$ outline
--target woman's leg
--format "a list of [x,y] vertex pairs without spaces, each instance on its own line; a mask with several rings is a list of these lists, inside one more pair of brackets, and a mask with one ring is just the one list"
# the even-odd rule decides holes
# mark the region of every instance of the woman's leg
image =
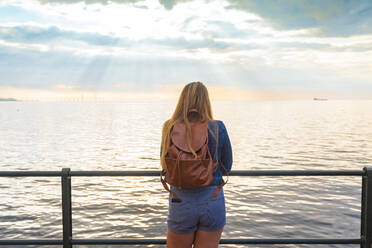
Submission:
[[223,226],[221,229],[214,231],[206,231],[198,229],[195,235],[194,248],[217,248],[220,241],[221,235],[223,230]]
[[186,234],[181,234],[175,233],[171,231],[168,228],[167,235],[167,243],[166,247],[169,248],[191,248],[193,243],[195,234],[194,232]]

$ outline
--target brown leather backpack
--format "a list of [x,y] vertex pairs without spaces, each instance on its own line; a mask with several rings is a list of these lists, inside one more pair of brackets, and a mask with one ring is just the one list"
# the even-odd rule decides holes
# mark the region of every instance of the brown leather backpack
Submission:
[[[190,123],[191,129],[191,146],[196,153],[197,157],[195,157],[187,146],[186,137],[186,125],[183,123],[175,123],[171,129],[170,140],[170,144],[165,159],[167,167],[166,175],[168,183],[179,188],[197,188],[209,186],[213,179],[213,173],[217,166],[218,162],[214,162],[208,146],[208,122],[200,122],[200,114],[199,117],[196,121]],[[174,198],[178,199],[178,197],[171,191],[162,177],[165,171],[161,171],[161,181],[165,189],[171,193]],[[211,197],[214,198],[225,183],[219,185]],[[196,109],[192,109],[188,112],[193,112],[199,114]],[[218,142],[216,142],[216,149],[217,151]]]

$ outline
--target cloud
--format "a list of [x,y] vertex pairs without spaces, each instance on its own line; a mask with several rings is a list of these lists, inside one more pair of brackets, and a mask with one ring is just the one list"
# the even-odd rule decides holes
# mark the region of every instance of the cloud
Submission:
[[[369,0],[357,0],[353,1],[347,0],[286,0],[226,0],[228,4],[227,9],[234,9],[255,14],[263,18],[264,22],[278,30],[290,30],[307,28],[312,30],[313,35],[322,36],[335,36],[344,37],[348,36],[372,33],[372,2]],[[47,3],[70,4],[81,2],[87,4],[94,4],[98,3],[106,5],[111,3],[124,4],[132,4],[136,7],[135,3],[145,3],[145,0],[71,0],[67,1],[61,0],[38,0],[43,4]],[[159,3],[166,9],[171,11],[178,3],[189,2],[192,0],[159,0]],[[230,26],[231,30],[226,26],[225,32],[233,31],[234,27]],[[224,34],[220,32],[219,35]]]
[[37,43],[43,42],[54,43],[61,43],[61,41],[71,40],[78,41],[82,41],[92,45],[111,46],[116,44],[120,41],[123,46],[124,41],[119,39],[119,38],[101,34],[88,32],[79,32],[67,30],[63,30],[56,26],[45,27],[26,25],[19,25],[10,27],[4,26],[0,26],[0,39],[14,42]]
[[227,8],[237,9],[255,13],[260,16],[272,26],[278,29],[284,30],[291,29],[314,28],[314,35],[333,36],[348,36],[360,34],[368,34],[372,33],[372,2],[368,0],[348,1],[350,0],[312,0],[306,1],[300,0],[296,1],[290,0],[228,0],[230,4]]
[[[145,0],[66,0],[39,0],[40,3],[44,4],[49,3],[68,4],[72,4],[76,3],[83,2],[86,4],[97,4],[97,3],[105,5],[112,3],[122,4],[135,3],[145,2]],[[181,2],[187,2],[192,0],[159,0],[159,3],[165,8],[169,10],[171,9],[177,4]],[[142,6],[138,6],[138,7],[143,8],[144,6],[140,5]]]
[[7,5],[0,5],[0,23],[4,23],[17,20],[17,21],[42,20],[42,17],[37,13],[25,9],[17,6]]
[[218,53],[227,53],[235,51],[240,52],[252,50],[277,49],[317,50],[318,51],[338,52],[347,51],[359,52],[372,51],[372,47],[371,43],[358,43],[336,46],[325,41],[318,42],[288,41],[273,40],[268,44],[261,44],[259,40],[245,42],[223,41],[218,38],[237,38],[246,36],[249,32],[227,27],[234,27],[234,25],[225,22],[211,21],[210,23],[218,27],[214,30],[204,31],[209,34],[203,38],[197,39],[187,39],[183,37],[146,38],[137,40],[132,40],[126,37],[121,37],[90,32],[85,32],[62,29],[56,26],[51,26],[47,27],[43,26],[22,25],[10,26],[0,26],[0,40],[17,43],[31,44],[62,45],[66,44],[72,47],[79,47],[82,41],[87,45],[104,47],[108,48],[115,47],[141,50],[142,48],[157,47],[161,47],[168,50],[175,49],[179,49],[185,51],[189,51],[206,48]]
[[106,5],[112,3],[125,4],[129,3],[133,3],[142,2],[146,0],[39,0],[40,3],[44,4],[51,3],[68,4],[72,4],[76,3],[83,2],[86,4],[97,4],[97,3]]
[[219,21],[213,20],[215,21],[207,21],[207,27],[203,33],[205,36],[213,38],[246,38],[254,36],[256,37],[261,36],[257,31],[250,29],[239,29],[232,23],[224,21]]
[[159,0],[160,4],[162,4],[165,8],[169,10],[173,8],[176,4],[183,2],[189,2],[192,0]]
[[263,47],[258,44],[235,44],[230,42],[218,41],[212,38],[192,39],[187,39],[183,37],[148,38],[137,40],[132,40],[125,37],[120,37],[89,32],[80,32],[68,30],[63,30],[56,26],[46,27],[23,25],[16,26],[0,26],[0,39],[12,42],[29,43],[62,44],[69,41],[78,42],[83,42],[89,45],[112,47],[136,47],[159,46],[183,49],[195,49],[208,48],[216,50],[246,50]]

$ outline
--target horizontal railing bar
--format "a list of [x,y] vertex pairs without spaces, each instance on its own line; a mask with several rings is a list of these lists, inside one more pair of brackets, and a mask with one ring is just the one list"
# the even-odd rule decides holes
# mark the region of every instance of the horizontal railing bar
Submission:
[[[359,170],[298,170],[234,170],[229,173],[230,176],[363,176],[365,171]],[[72,176],[159,176],[161,171],[71,171],[70,174]]]
[[222,239],[220,243],[223,244],[359,244],[361,243],[361,239]]
[[[219,244],[361,244],[361,239],[221,239]],[[94,245],[92,244],[99,245],[136,245],[136,244],[140,245],[161,244],[166,244],[166,239],[117,239],[107,240],[103,239],[99,240],[90,239],[73,239],[72,242],[73,245]]]
[[[219,244],[361,244],[361,239],[221,239]],[[75,245],[139,245],[162,244],[166,244],[166,239],[100,239],[72,239],[72,244]],[[63,244],[63,240],[0,240],[0,245],[59,245]]]
[[143,171],[136,170],[138,171],[132,170],[134,171],[128,170],[130,171],[71,171],[70,174],[72,176],[139,176],[160,177],[160,171],[152,170],[141,170]]
[[361,170],[236,170],[231,172],[229,175],[236,176],[362,176],[366,173],[365,172]]
[[43,239],[39,239],[13,240],[1,240],[0,238],[0,246],[7,245],[7,246],[12,245],[61,245],[63,244],[63,240],[59,240]]
[[[234,170],[229,173],[230,176],[362,176],[366,173],[362,170]],[[153,170],[113,171],[70,171],[70,176],[147,176],[151,177],[160,175],[160,171]],[[0,177],[58,177],[62,176],[61,171],[0,171]]]
[[62,176],[62,172],[60,171],[0,171],[0,177],[60,177]]

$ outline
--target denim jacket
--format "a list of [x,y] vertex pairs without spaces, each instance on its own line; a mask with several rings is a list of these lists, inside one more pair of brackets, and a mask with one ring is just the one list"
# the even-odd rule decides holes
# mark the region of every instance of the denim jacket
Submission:
[[[219,120],[216,120],[218,127],[218,139],[217,158],[216,158],[219,162],[217,167],[213,174],[213,179],[211,185],[219,185],[224,182],[221,176],[226,174],[225,170],[221,166],[221,162],[225,169],[229,172],[231,171],[233,161],[231,144],[230,141],[227,130],[223,122]],[[215,133],[215,125],[213,122],[209,122],[208,142],[208,146],[212,156],[215,162],[216,141],[211,133],[211,132]]]
[[[225,169],[229,172],[231,171],[233,161],[231,144],[230,141],[227,130],[223,122],[219,120],[215,120],[218,126],[218,140],[217,157],[215,157],[216,147],[216,141],[214,137],[216,124],[212,122],[208,122],[208,146],[212,157],[214,161],[218,160],[219,162],[213,174],[213,179],[210,186],[215,185],[219,185],[223,183],[222,175],[226,174],[225,170],[221,166],[221,162]],[[166,174],[165,179],[166,181]],[[160,153],[161,156],[161,150]]]

